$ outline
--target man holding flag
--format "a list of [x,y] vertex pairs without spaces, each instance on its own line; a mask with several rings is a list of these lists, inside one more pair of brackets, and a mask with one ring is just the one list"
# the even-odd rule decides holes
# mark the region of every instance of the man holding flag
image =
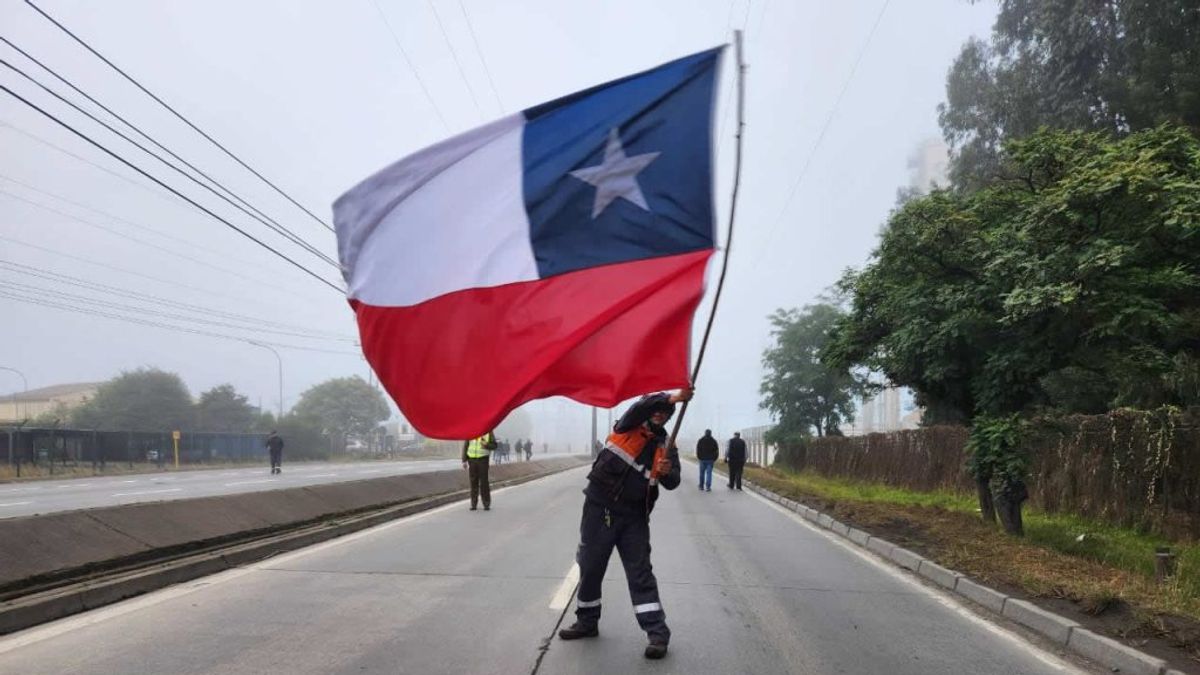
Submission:
[[562,395],[588,405],[610,407],[646,392],[682,387],[678,394],[654,394],[636,403],[617,425],[589,475],[579,558],[583,575],[577,625],[563,631],[563,639],[595,634],[603,564],[615,546],[627,568],[638,621],[650,636],[649,659],[665,656],[669,637],[649,562],[649,512],[660,484],[672,490],[679,481],[679,459],[663,428],[676,403],[690,400],[693,375],[689,373],[692,316],[704,292],[704,273],[715,246],[712,182],[712,133],[716,78],[723,47],[702,52],[517,113],[431,146],[380,170],[334,202],[339,255],[366,358],[407,419],[427,437],[460,439],[479,438],[523,402]]
[[659,659],[666,655],[670,636],[651,563],[649,517],[658,496],[658,484],[672,491],[680,483],[680,465],[677,448],[669,448],[665,425],[674,412],[675,404],[692,399],[692,389],[684,388],[674,395],[655,394],[642,397],[618,421],[589,472],[580,530],[581,536],[577,554],[580,577],[576,603],[576,623],[559,631],[560,639],[571,640],[597,636],[601,607],[601,586],[612,551],[616,548],[623,564],[636,619],[650,639],[645,651],[646,658]]

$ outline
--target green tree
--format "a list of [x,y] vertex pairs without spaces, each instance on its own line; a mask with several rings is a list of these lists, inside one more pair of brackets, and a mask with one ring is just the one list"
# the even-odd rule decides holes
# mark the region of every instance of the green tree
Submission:
[[152,368],[142,368],[132,371],[127,371],[102,384],[92,398],[72,411],[71,424],[83,428],[107,430],[158,431],[191,429],[194,416],[191,396],[179,375]]
[[1010,416],[1041,411],[1090,412],[1117,406],[1146,407],[1196,404],[1200,324],[1200,141],[1184,129],[1160,127],[1115,140],[1103,133],[1044,131],[1008,144],[1000,166],[1006,178],[974,192],[938,191],[904,204],[893,213],[867,268],[846,273],[840,287],[853,298],[849,315],[839,322],[826,354],[832,364],[863,366],[884,373],[893,383],[911,387],[935,418],[973,422],[973,447],[988,457],[972,464],[985,517],[991,515],[991,497],[1005,510],[1000,517],[1009,532],[1021,532],[1020,505],[1025,493],[1019,454],[1020,427]]
[[206,431],[231,432],[241,433],[250,431],[254,425],[256,414],[255,408],[248,403],[248,397],[238,394],[232,384],[223,384],[202,393],[196,405],[196,424],[198,429]]
[[796,439],[814,434],[819,436],[840,434],[839,425],[853,420],[855,399],[865,393],[869,387],[865,379],[854,375],[848,367],[831,367],[820,360],[820,353],[828,341],[830,331],[842,314],[838,308],[829,304],[814,304],[801,309],[780,309],[771,315],[773,345],[764,351],[762,362],[765,372],[760,388],[761,399],[760,407],[770,412],[778,421],[771,434],[778,440]]
[[349,437],[367,437],[377,427],[390,416],[386,401],[380,393],[358,376],[328,380],[305,391],[289,416],[308,421],[326,433],[339,439],[343,447]]
[[999,12],[989,43],[972,38],[963,48],[947,76],[947,100],[939,109],[939,120],[946,140],[956,150],[950,173],[956,186],[973,188],[987,183],[1000,170],[1004,142],[1030,135],[1041,127],[1094,130],[1117,136],[1174,122],[1200,132],[1200,6],[1193,0],[998,0]]

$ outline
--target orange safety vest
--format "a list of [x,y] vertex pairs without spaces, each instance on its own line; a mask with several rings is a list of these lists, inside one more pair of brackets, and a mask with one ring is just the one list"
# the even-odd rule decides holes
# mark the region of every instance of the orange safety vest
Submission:
[[615,454],[648,479],[651,485],[656,485],[659,475],[653,470],[660,460],[667,458],[667,452],[665,446],[660,444],[655,450],[652,466],[648,468],[638,463],[637,459],[645,445],[646,441],[655,436],[643,424],[627,432],[613,432],[607,437],[606,448]]

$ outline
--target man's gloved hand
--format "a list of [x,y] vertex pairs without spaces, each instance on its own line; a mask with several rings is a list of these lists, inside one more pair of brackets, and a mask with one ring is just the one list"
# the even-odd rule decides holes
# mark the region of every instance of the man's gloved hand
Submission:
[[668,474],[671,472],[672,466],[671,460],[667,457],[660,457],[655,463],[652,471],[655,477],[660,477]]
[[669,400],[672,404],[689,401],[694,397],[694,390],[691,386],[680,389],[677,393],[670,395]]

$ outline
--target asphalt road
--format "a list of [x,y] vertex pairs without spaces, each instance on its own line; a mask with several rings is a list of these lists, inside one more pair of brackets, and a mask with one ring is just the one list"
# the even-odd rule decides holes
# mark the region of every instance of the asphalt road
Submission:
[[[285,464],[283,473],[272,477],[267,466],[248,468],[204,470],[65,479],[60,481],[46,480],[0,484],[0,519],[70,510],[85,509],[131,503],[181,499],[251,492],[460,468],[459,460],[412,460],[408,461],[333,463],[312,462]],[[535,459],[555,456],[535,454]]]
[[697,673],[928,675],[971,673],[985,675],[1097,672],[1064,661],[1003,627],[986,621],[939,592],[816,529],[751,493],[697,492],[691,466],[685,484],[662,499],[652,523],[656,569],[674,637],[667,660],[647,663],[616,556],[604,587],[605,613],[599,639],[568,643],[553,640],[536,670],[540,649],[557,624],[572,588],[570,575],[584,473],[582,468],[496,492],[492,512],[469,512],[461,502],[275,558],[0,639],[0,673],[245,674],[440,674]]

